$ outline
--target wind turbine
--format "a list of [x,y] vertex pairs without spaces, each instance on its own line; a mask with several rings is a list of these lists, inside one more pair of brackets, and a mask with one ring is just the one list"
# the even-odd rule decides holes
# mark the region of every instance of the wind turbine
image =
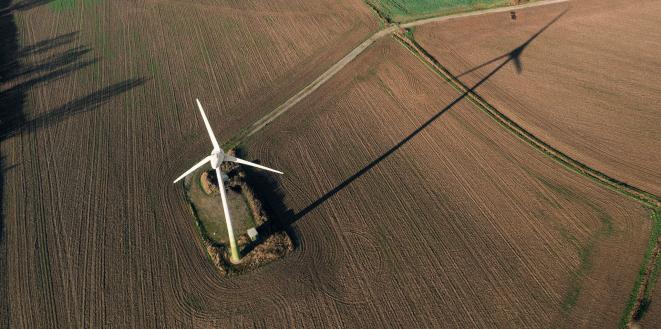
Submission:
[[211,154],[203,159],[175,180],[174,183],[176,183],[208,162],[210,162],[211,167],[215,169],[223,207],[229,237],[231,252],[231,260],[236,264],[239,260],[239,255],[235,239],[225,192],[222,176],[220,170],[220,165],[225,161],[233,162],[246,165],[273,172],[283,174],[282,172],[263,166],[226,154],[219,145],[211,128],[199,99],[196,100],[198,106],[213,146]]

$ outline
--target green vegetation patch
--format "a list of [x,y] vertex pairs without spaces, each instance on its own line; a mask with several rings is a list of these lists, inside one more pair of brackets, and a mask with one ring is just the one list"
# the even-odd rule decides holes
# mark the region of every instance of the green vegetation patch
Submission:
[[[605,237],[609,237],[613,235],[615,229],[613,225],[613,221],[610,215],[592,201],[580,195],[569,187],[554,182],[537,175],[535,175],[538,180],[555,193],[562,196],[569,201],[583,204],[595,211],[599,220],[601,225],[599,229],[591,234],[587,239],[581,242],[564,228],[560,228],[560,233],[567,241],[572,243],[576,246],[580,262],[579,266],[575,271],[571,273],[569,287],[562,298],[561,307],[562,311],[566,314],[570,313],[578,300],[581,293],[584,280],[588,275],[592,268],[592,258],[595,245]],[[558,205],[555,202],[551,205]]]
[[516,2],[512,0],[366,0],[369,4],[390,22],[403,22],[430,17],[490,8],[510,5]]
[[92,6],[102,1],[100,0],[54,0],[49,3],[50,9],[56,12],[60,12],[68,10],[71,10],[76,7],[79,2],[86,6]]
[[[652,210],[650,217],[653,222],[653,227],[651,231],[646,252],[637,277],[631,292],[629,300],[618,325],[619,328],[626,328],[630,318],[631,313],[637,301],[639,292],[647,271],[647,267],[651,259],[658,240],[661,235],[661,207],[657,207]],[[661,257],[657,257],[654,264],[645,288],[643,296],[643,303],[634,315],[634,320],[638,320],[642,319],[650,301],[651,293],[655,285],[661,266]]]
[[76,1],[77,0],[56,0],[49,3],[49,7],[54,11],[58,12],[71,9],[75,7]]

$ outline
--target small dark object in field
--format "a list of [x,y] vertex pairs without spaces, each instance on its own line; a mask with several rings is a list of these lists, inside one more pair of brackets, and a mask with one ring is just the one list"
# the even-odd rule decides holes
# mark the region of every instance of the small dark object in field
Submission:
[[511,11],[510,13],[511,17],[512,20],[516,20],[517,18],[516,13],[515,11]]

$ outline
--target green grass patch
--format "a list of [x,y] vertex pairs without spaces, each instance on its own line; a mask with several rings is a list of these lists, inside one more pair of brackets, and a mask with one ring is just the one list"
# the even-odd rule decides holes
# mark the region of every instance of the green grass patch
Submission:
[[49,8],[54,11],[57,12],[66,11],[64,10],[69,10],[75,7],[76,1],[77,0],[56,0],[49,3]]
[[159,68],[158,63],[150,59],[149,63],[148,64],[148,70],[151,75],[155,77],[156,76],[159,74]]
[[[653,226],[652,238],[654,241],[650,241],[648,247],[654,249],[654,243],[652,242],[656,241],[661,233],[661,206],[653,211],[651,218],[652,218],[654,227]],[[661,266],[661,257],[658,257],[656,260],[655,266],[651,274],[648,286],[646,288],[646,296],[653,290],[659,273],[659,269]]]
[[591,239],[585,247],[579,249],[579,254],[580,264],[578,269],[572,273],[569,287],[562,300],[561,307],[564,313],[568,313],[575,306],[581,291],[584,276],[592,269],[592,254],[594,246],[594,241]]
[[384,16],[390,22],[404,22],[431,17],[471,11],[511,5],[512,0],[367,0],[367,3],[376,10],[379,14]]
[[[591,168],[567,156],[563,153],[552,148],[526,131],[514,129],[519,126],[497,110],[490,111],[491,105],[485,102],[478,102],[479,96],[469,94],[465,96],[481,110],[494,119],[503,127],[507,129],[526,143],[545,154],[569,170],[592,180],[604,187],[638,201],[642,203],[646,208],[653,209],[652,217],[653,227],[647,249],[639,273],[632,290],[629,302],[620,320],[618,327],[625,328],[629,319],[629,315],[635,304],[645,273],[647,265],[650,260],[658,238],[661,233],[661,207],[656,206],[660,199],[655,195],[624,183]],[[462,93],[468,88],[452,78],[450,73],[428,53],[416,43],[412,36],[404,37],[412,42],[415,46],[410,46],[395,34],[395,39],[399,40],[401,44],[419,58],[423,63],[449,83],[453,88]],[[648,286],[644,288],[646,297],[649,302],[649,294],[656,281],[661,263],[661,256],[656,260]],[[564,304],[570,306],[578,297],[577,289],[570,289],[564,299]],[[605,234],[612,235],[613,228],[609,217],[604,217],[600,219],[604,225]],[[437,67],[428,63],[423,56],[428,57]],[[561,194],[569,194],[567,190],[561,189]],[[643,317],[639,313],[637,317]],[[505,124],[509,122],[512,126]],[[555,154],[548,151],[553,150]],[[419,50],[423,55],[418,54]]]
[[[641,202],[648,207],[654,208],[661,200],[658,196],[635,187],[606,175],[568,156],[562,152],[552,147],[533,135],[496,109],[479,96],[474,93],[469,93],[464,96],[478,108],[495,120],[498,124],[508,130],[523,141],[554,160],[567,169],[578,174],[588,178],[611,190]],[[408,37],[404,36],[404,39],[408,39],[413,45],[412,47],[395,34],[393,37],[397,40],[407,49],[424,63],[424,64],[450,84],[454,89],[463,94],[471,89],[458,80],[430,54],[416,42],[413,36]],[[426,60],[430,60],[433,64],[430,63]]]
[[563,297],[561,303],[561,308],[564,314],[569,314],[575,305],[580,295],[584,279],[590,272],[592,268],[592,261],[594,246],[598,242],[604,237],[608,237],[612,236],[614,229],[612,219],[609,214],[589,199],[583,197],[567,186],[565,186],[536,175],[536,178],[556,194],[560,195],[567,200],[573,202],[583,204],[592,209],[596,214],[601,224],[599,229],[594,232],[582,243],[564,228],[559,229],[561,236],[576,245],[579,259],[579,266],[571,275],[568,288]]
[[[630,295],[629,301],[623,313],[618,326],[620,328],[626,328],[627,324],[630,319],[630,314],[637,300],[638,294],[642,284],[648,264],[655,248],[657,240],[661,234],[661,207],[656,207],[650,216],[653,223],[653,227],[651,231],[647,249],[637,277]],[[651,273],[643,296],[643,300],[650,301],[650,294],[658,277],[659,268],[661,265],[661,257],[657,257],[657,258]],[[645,307],[634,316],[639,319],[643,317],[646,310]]]
[[[200,175],[209,168],[205,166],[195,172],[191,176],[190,185],[187,185],[187,195],[194,208],[200,230],[206,238],[216,243],[223,244],[227,244],[228,233],[220,196],[219,194],[207,195],[203,189],[200,180]],[[234,191],[230,189],[226,193],[232,219],[233,229],[236,238],[248,229],[256,226],[249,206],[242,193]]]
[[366,72],[359,73],[357,74],[355,80],[361,82],[366,81],[376,76],[377,70],[375,66],[371,66]]
[[405,30],[404,36],[409,39],[412,40],[416,40],[414,39],[414,35],[416,28],[414,27],[410,27]]
[[81,3],[85,6],[92,6],[98,4],[103,0],[54,0],[48,4],[50,9],[56,12],[60,12],[64,11],[71,10],[76,7],[77,3]]

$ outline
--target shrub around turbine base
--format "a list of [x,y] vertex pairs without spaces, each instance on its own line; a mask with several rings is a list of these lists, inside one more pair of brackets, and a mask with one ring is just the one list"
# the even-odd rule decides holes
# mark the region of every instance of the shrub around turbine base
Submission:
[[[253,242],[247,233],[237,234],[237,244],[241,257],[240,262],[235,264],[230,261],[230,254],[229,245],[216,241],[210,237],[202,222],[195,211],[200,205],[187,193],[198,223],[204,244],[212,262],[222,275],[234,275],[251,271],[285,256],[294,250],[294,244],[291,237],[284,231],[274,233],[264,237],[259,235]],[[246,182],[246,173],[241,166],[234,163],[225,162],[221,166],[221,172],[228,175],[225,185],[227,189],[240,193],[245,200],[254,221],[255,227],[260,227],[269,221],[269,216],[262,207],[262,203],[255,195],[252,189]],[[199,184],[206,195],[214,196],[219,194],[217,178],[214,170],[203,171],[199,176],[195,175],[192,177],[199,177]],[[248,219],[232,216],[234,222]],[[234,155],[234,151],[230,150],[227,154]]]

